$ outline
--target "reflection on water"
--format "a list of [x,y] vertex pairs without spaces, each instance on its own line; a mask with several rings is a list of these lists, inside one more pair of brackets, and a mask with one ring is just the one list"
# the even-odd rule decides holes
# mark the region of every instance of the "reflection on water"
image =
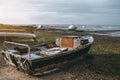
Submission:
[[120,31],[115,32],[109,33],[110,36],[116,37],[120,37]]
[[[98,31],[111,30],[120,30],[120,25],[84,25],[74,24],[77,28],[77,30],[81,30],[90,31]],[[68,29],[68,28],[70,24],[50,24],[48,25],[53,27],[52,28],[60,29],[64,29],[64,30]]]
[[101,33],[89,33],[92,34],[105,36],[117,37],[120,37],[120,31],[115,31],[117,32],[113,32]]
[[[108,25],[75,25],[77,28],[77,30],[81,30],[90,31],[97,31],[110,30],[120,30],[120,25],[110,25],[112,26]],[[59,25],[55,24],[51,24],[50,26],[61,29],[67,29],[69,25],[67,24],[63,24]]]
[[89,26],[78,26],[78,29],[81,30],[93,31],[97,31],[110,30],[120,30],[120,26],[91,26],[87,25]]

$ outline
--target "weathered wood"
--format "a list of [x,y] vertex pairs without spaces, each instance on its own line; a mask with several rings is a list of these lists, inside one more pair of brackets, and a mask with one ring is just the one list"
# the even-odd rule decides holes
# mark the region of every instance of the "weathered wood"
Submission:
[[[52,46],[53,47],[55,47],[55,50],[58,50],[61,48],[57,49],[58,46],[53,46],[55,43],[52,42],[52,43],[40,45],[36,45],[31,47],[27,45],[20,44],[20,45],[28,47],[28,49],[26,48],[19,48],[19,46],[13,49],[5,50],[2,51],[2,53],[3,57],[6,62],[7,63],[16,67],[17,70],[25,72],[26,74],[33,75],[40,72],[42,74],[50,73],[56,71],[64,69],[65,67],[69,67],[69,66],[73,65],[78,62],[78,61],[83,59],[89,50],[93,42],[93,40],[87,41],[85,37],[85,43],[81,46],[83,47],[78,47],[74,49],[74,48],[71,50],[65,49],[67,50],[62,51],[60,50],[60,53],[50,56],[45,56],[41,55],[42,47],[46,48],[48,50],[53,50]],[[25,50],[28,50],[28,53],[26,53],[27,51]],[[83,38],[82,41],[84,41]],[[28,57],[31,56],[31,58]],[[13,43],[16,44],[18,43]],[[11,43],[10,41],[9,43]],[[28,54],[29,52],[29,56]],[[19,54],[20,53],[22,54]]]

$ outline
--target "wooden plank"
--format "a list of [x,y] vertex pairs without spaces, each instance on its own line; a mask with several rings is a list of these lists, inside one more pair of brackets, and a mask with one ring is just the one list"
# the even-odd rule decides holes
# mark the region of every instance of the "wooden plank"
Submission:
[[64,47],[73,47],[73,38],[71,37],[62,37],[61,42],[61,46]]

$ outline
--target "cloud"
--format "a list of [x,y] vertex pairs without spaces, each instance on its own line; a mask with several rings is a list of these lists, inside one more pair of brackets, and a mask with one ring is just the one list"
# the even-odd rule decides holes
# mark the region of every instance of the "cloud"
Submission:
[[67,24],[65,23],[72,24],[70,23],[75,24],[119,24],[120,18],[120,8],[119,10],[120,4],[119,6],[120,2],[119,0],[73,0],[75,1],[71,0],[35,0],[1,0],[0,3],[0,23],[25,24],[45,24],[52,24],[56,23],[60,24],[62,23]]

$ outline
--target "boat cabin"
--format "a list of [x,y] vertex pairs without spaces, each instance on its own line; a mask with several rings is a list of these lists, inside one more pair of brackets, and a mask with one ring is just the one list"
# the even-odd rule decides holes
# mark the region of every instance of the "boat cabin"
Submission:
[[61,38],[57,38],[56,40],[56,44],[61,47],[65,47],[70,49],[74,49],[78,47],[82,47],[82,38],[79,36],[62,36]]

